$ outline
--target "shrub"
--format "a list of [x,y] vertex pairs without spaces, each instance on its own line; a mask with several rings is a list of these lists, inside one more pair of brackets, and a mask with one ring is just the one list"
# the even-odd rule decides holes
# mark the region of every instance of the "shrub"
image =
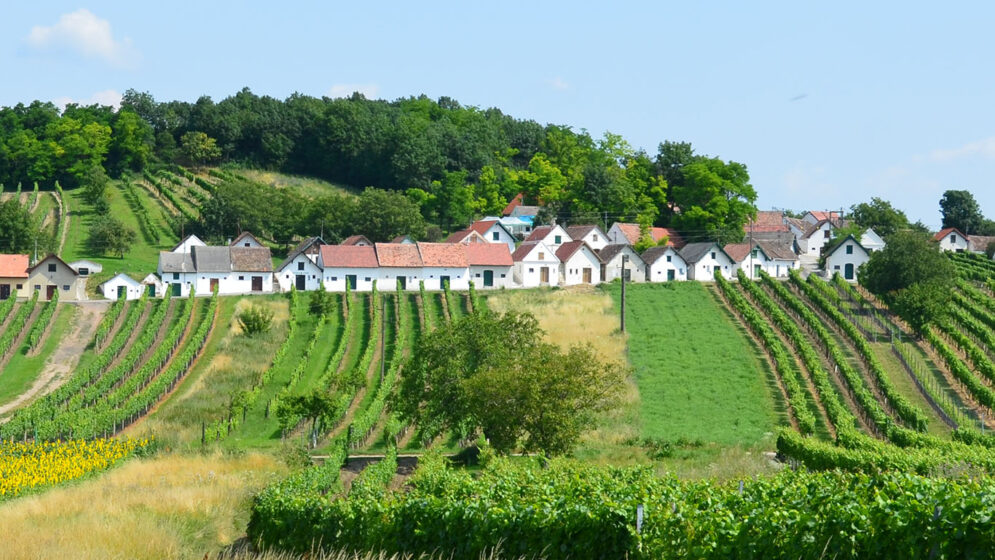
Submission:
[[261,333],[267,332],[271,328],[273,316],[273,311],[266,308],[251,306],[237,315],[237,319],[244,334],[250,336]]

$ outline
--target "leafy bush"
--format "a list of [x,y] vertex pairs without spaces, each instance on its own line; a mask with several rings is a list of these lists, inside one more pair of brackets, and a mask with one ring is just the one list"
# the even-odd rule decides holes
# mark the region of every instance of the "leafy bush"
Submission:
[[244,335],[251,336],[269,331],[272,325],[273,311],[267,308],[252,305],[238,314],[237,319]]

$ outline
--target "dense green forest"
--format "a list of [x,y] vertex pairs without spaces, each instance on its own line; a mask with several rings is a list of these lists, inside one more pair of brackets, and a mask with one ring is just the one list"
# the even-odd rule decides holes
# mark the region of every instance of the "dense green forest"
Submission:
[[[0,182],[49,185],[57,179],[66,189],[85,184],[95,168],[102,166],[112,178],[160,164],[204,165],[229,163],[321,178],[357,190],[369,187],[399,193],[376,201],[396,203],[395,213],[420,215],[407,217],[415,235],[430,238],[461,228],[476,217],[497,213],[520,191],[529,203],[542,203],[545,209],[539,220],[563,223],[633,221],[643,224],[674,227],[692,239],[741,240],[743,225],[754,211],[755,194],[745,165],[695,153],[688,142],[661,142],[655,155],[632,147],[620,136],[609,133],[597,139],[584,130],[514,118],[498,110],[464,106],[447,96],[434,101],[424,96],[387,101],[365,99],[361,94],[335,99],[293,95],[283,101],[243,90],[217,103],[205,95],[192,103],[181,101],[158,102],[148,93],[127,90],[120,108],[69,105],[62,113],[53,104],[39,102],[0,109]],[[310,200],[288,191],[263,193],[247,184],[229,184],[204,209],[199,227],[207,235],[230,231],[232,225],[245,229],[259,219],[278,238],[315,234],[318,222],[336,234],[355,229],[351,224],[365,210],[343,195],[329,195],[327,200]],[[258,216],[261,208],[283,216]]]

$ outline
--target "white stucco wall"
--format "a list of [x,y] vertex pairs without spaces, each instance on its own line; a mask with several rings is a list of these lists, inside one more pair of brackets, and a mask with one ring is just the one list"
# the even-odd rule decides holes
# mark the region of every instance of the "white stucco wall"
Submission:
[[[559,277],[559,263],[555,261],[543,260],[545,261],[527,260],[514,263],[514,279],[517,284],[525,288],[542,286],[543,285],[554,286],[558,285]],[[545,284],[540,282],[540,268],[548,268],[549,282]]]
[[443,290],[441,280],[443,276],[449,276],[449,286],[451,290],[468,290],[469,286],[469,268],[428,267],[422,268],[422,277],[424,281],[424,286],[426,290]]
[[961,234],[954,232],[949,233],[940,240],[939,246],[941,250],[945,251],[964,252],[968,251],[969,248],[967,240]]
[[[470,278],[474,283],[476,289],[492,289],[509,288],[513,287],[513,267],[509,266],[472,266],[469,268]],[[493,287],[485,287],[483,277],[486,270],[493,271]]]
[[601,283],[601,263],[591,254],[584,250],[577,250],[567,261],[560,263],[561,283],[566,286],[584,284],[583,273],[585,269],[590,269],[591,273],[591,280],[590,284],[595,285]]
[[[857,270],[859,266],[869,260],[869,256],[857,243],[852,240],[847,240],[841,245],[830,255],[826,257],[825,269],[829,277],[838,272],[847,280],[851,282],[856,282],[858,275]],[[853,270],[852,278],[846,278],[846,264],[853,264]],[[851,247],[852,253],[847,254],[847,246]]]
[[[611,282],[621,277],[622,268],[622,256],[628,253],[620,252],[604,265],[604,282]],[[647,278],[646,268],[645,263],[640,259],[635,261],[631,255],[625,266],[630,271],[629,276],[629,281],[634,282],[645,282]]]
[[132,284],[121,278],[115,277],[101,285],[104,297],[113,300],[118,300],[118,288],[123,285],[126,289],[125,299],[130,300],[139,299],[146,288],[143,284]]
[[[305,291],[317,290],[320,284],[322,276],[322,270],[306,255],[300,254],[284,266],[281,266],[281,270],[275,273],[280,291],[286,292],[290,290],[292,286],[296,285],[296,278],[299,274],[305,276]],[[300,264],[303,264],[303,271],[299,270]]]
[[394,278],[386,279],[384,274],[391,269],[369,268],[330,267],[323,270],[323,280],[326,290],[332,292],[344,292],[346,288],[346,282],[347,276],[356,275],[356,284],[355,291],[362,292],[372,291],[373,281],[376,280],[378,290],[395,290],[396,281]]
[[700,261],[689,267],[689,279],[699,281],[714,281],[714,271],[717,267],[721,269],[723,277],[730,279],[734,277],[734,263],[722,252],[716,248],[705,255]]

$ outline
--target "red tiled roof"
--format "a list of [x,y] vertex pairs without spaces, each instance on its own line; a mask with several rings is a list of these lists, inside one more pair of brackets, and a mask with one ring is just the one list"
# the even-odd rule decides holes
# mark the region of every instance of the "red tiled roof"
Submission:
[[530,235],[526,239],[526,241],[540,241],[544,240],[547,235],[553,230],[554,226],[544,225],[546,226],[539,226],[533,229]]
[[14,254],[10,255],[4,254],[0,254],[0,277],[7,278],[28,278],[28,273],[29,259],[28,255],[22,255]]
[[821,221],[835,219],[840,217],[840,213],[835,211],[809,211],[817,221]]
[[745,230],[748,232],[760,233],[761,232],[786,232],[790,230],[784,222],[784,217],[783,212],[777,211],[758,211],[756,219],[746,225]]
[[[677,231],[671,228],[653,227],[650,232],[654,242],[659,242],[664,236],[668,238],[667,246],[672,246],[679,249],[686,244],[683,238],[679,235]],[[635,245],[639,241],[640,235],[640,225],[633,223],[615,223],[631,245]]]
[[737,244],[729,244],[724,247],[724,251],[737,263],[742,262],[751,252],[751,243],[739,243]]
[[[542,243],[539,241],[527,241],[522,243],[521,243],[512,255],[513,262],[522,262],[535,247]],[[555,257],[555,253],[551,256]],[[553,262],[552,258],[549,262]]]
[[518,193],[506,206],[502,212],[502,216],[507,216],[511,214],[516,207],[523,204],[523,193]]
[[394,244],[376,243],[376,259],[381,267],[389,267],[418,268],[423,266],[422,260],[417,244]]
[[325,268],[378,268],[378,263],[377,254],[372,246],[338,245],[321,245],[320,250],[322,262]]
[[468,266],[466,254],[463,245],[450,243],[425,243],[419,242],[417,245],[423,265],[427,267],[463,268]]
[[340,245],[349,246],[355,246],[364,243],[368,245],[373,245],[368,238],[362,235],[354,235],[348,237],[341,242]]
[[950,233],[955,232],[961,235],[961,237],[967,237],[956,228],[950,227],[951,228],[946,228],[940,231],[932,237],[936,241],[940,241],[944,238]]
[[471,266],[513,266],[513,260],[507,244],[503,243],[476,243],[463,246],[468,264]]
[[574,254],[586,246],[595,257],[597,261],[601,262],[601,258],[595,251],[591,250],[583,240],[577,240],[564,243],[557,248],[555,255],[562,262],[564,262],[571,258]]
[[467,229],[454,232],[443,241],[446,243],[460,243],[466,245],[473,243],[486,243],[487,241],[483,235],[471,229]]
[[470,225],[468,229],[476,232],[483,235],[497,223],[500,223],[493,220],[487,221],[478,221],[474,222]]

